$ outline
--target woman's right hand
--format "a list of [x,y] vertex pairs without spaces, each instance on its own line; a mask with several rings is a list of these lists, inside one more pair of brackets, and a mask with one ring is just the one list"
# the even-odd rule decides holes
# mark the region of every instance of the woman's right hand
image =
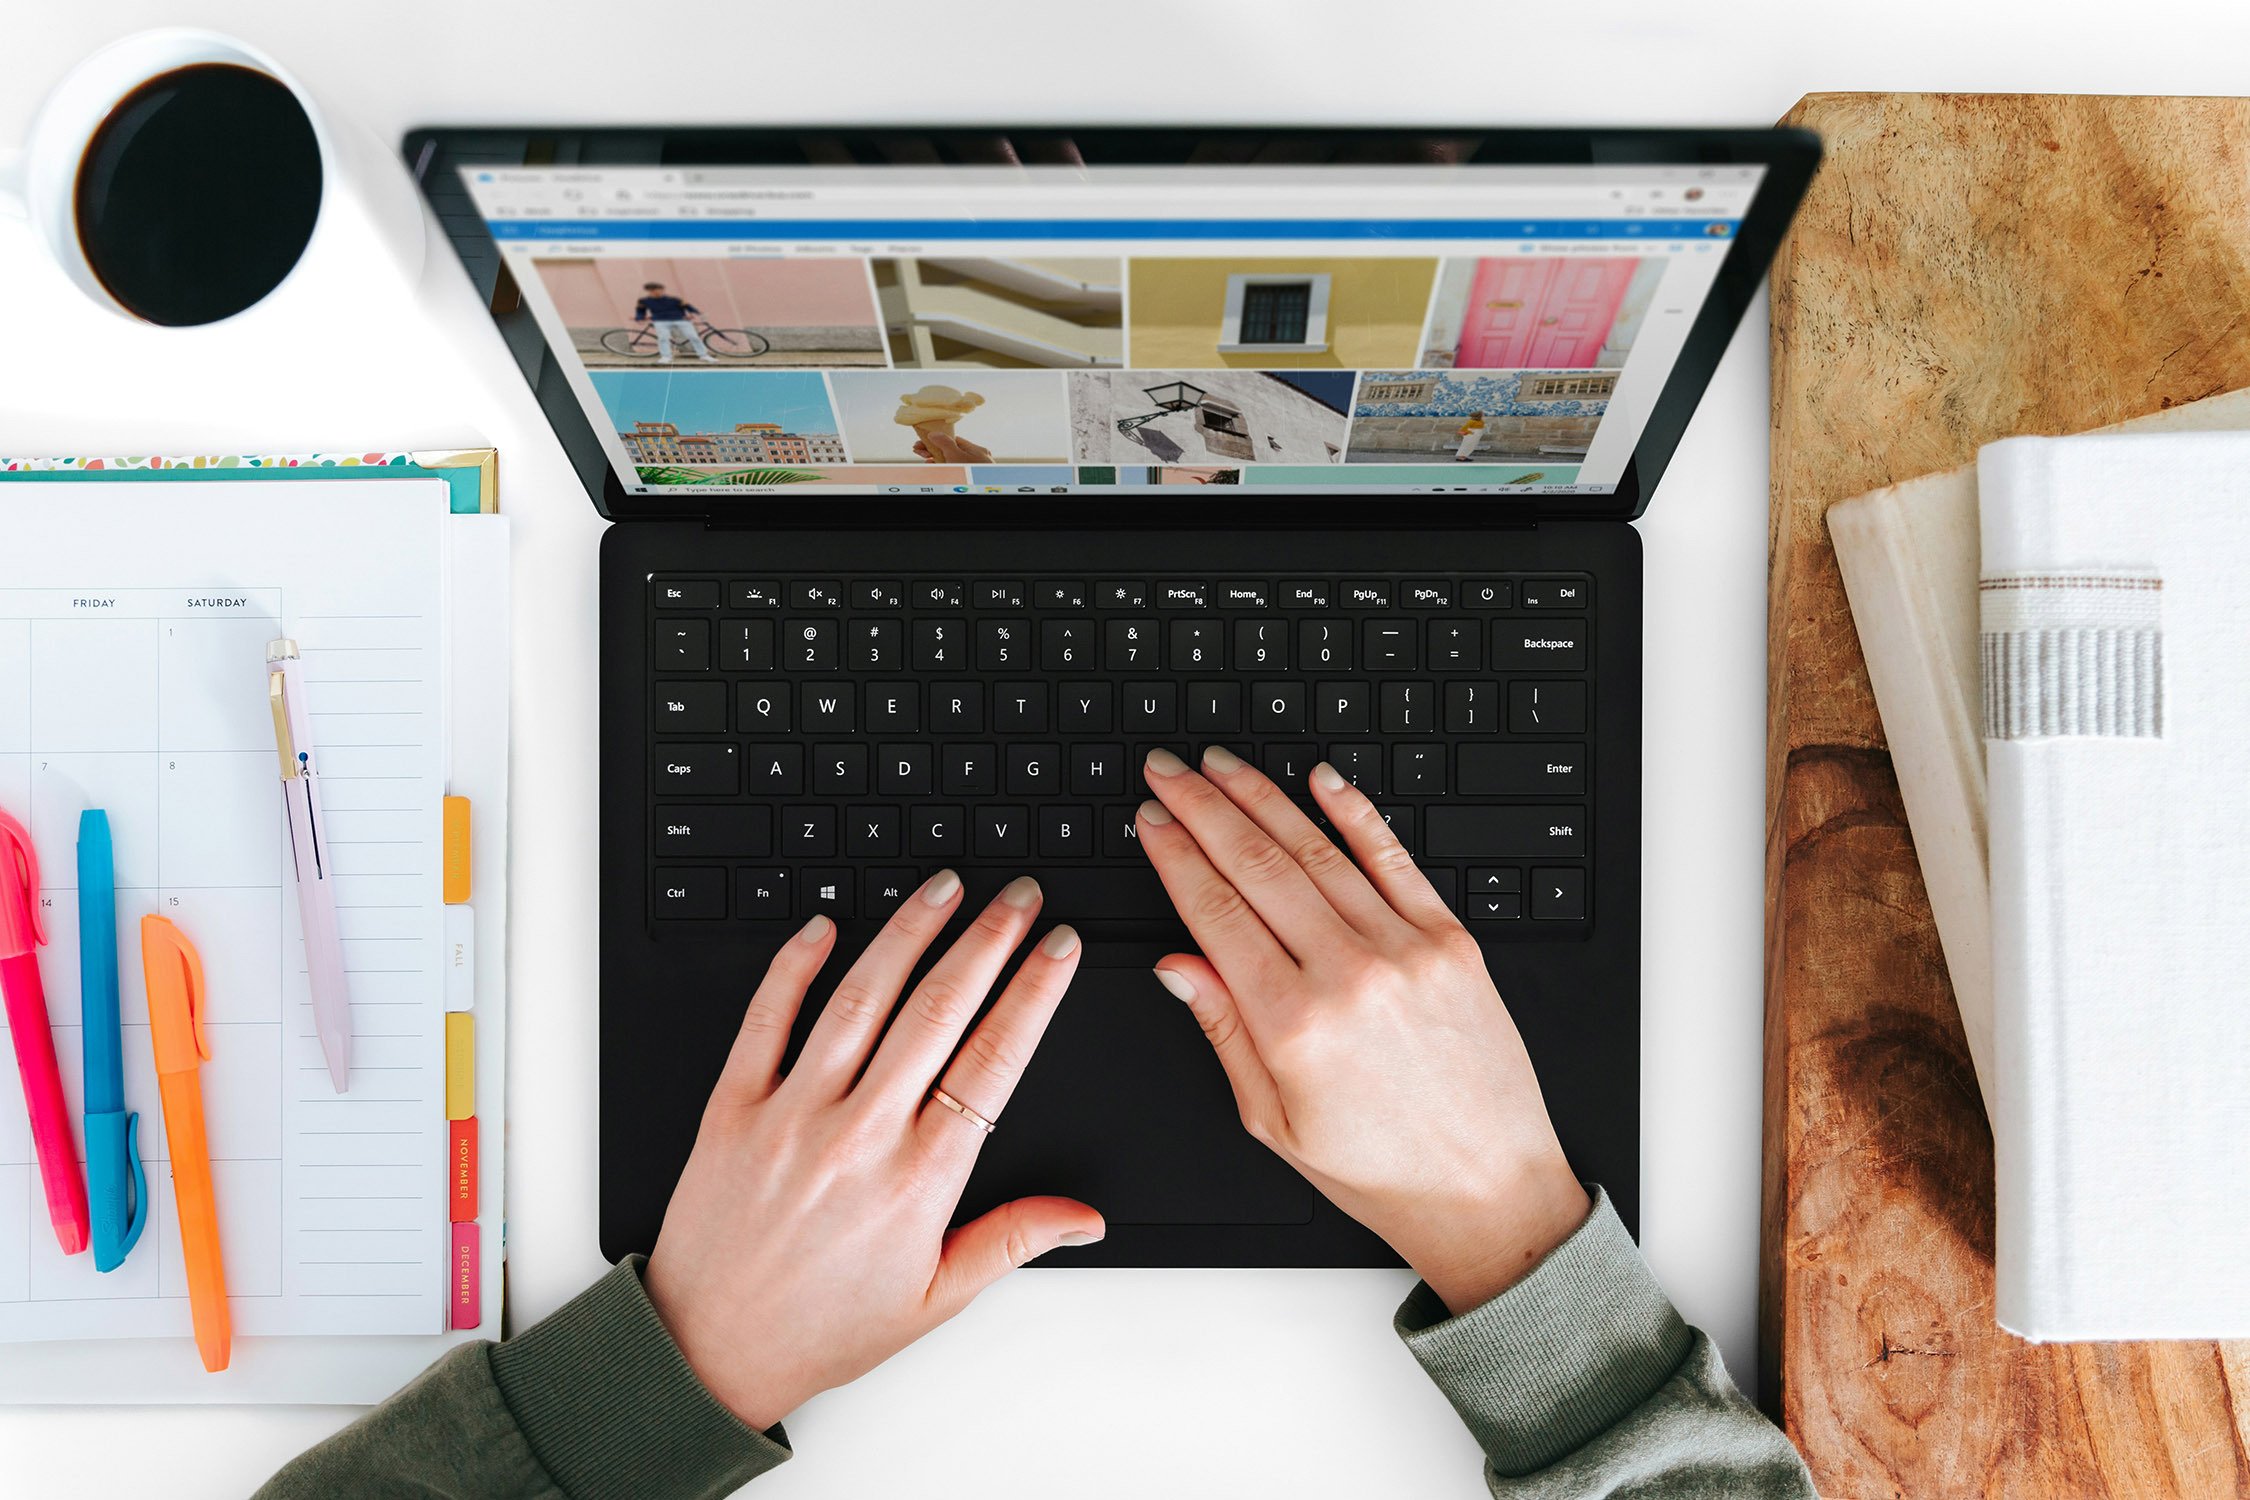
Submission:
[[1156,975],[1194,1010],[1231,1082],[1246,1128],[1400,1253],[1457,1315],[1508,1288],[1585,1220],[1590,1203],[1560,1150],[1524,1046],[1486,970],[1478,944],[1442,901],[1371,803],[1324,762],[1310,776],[1314,799],[1350,846],[1343,852],[1270,780],[1225,750],[1211,749],[1199,774],[1167,751],[1152,752],[1144,769],[1158,799],[1141,805],[1137,835],[1203,953],[1167,955]]

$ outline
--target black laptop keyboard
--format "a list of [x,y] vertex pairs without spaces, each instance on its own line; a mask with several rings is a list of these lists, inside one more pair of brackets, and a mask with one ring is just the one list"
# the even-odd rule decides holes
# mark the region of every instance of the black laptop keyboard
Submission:
[[1049,914],[1078,923],[1154,925],[1177,921],[1133,834],[1144,756],[1161,745],[1192,762],[1215,743],[1254,763],[1312,809],[1305,777],[1324,758],[1373,798],[1454,909],[1473,925],[1526,932],[1569,930],[1588,920],[1592,582],[1581,574],[1249,580],[1115,579],[1091,573],[1071,579],[654,577],[648,585],[654,672],[649,793],[652,921],[662,924],[881,918],[936,869],[958,868],[974,902],[1027,870],[1042,880]]

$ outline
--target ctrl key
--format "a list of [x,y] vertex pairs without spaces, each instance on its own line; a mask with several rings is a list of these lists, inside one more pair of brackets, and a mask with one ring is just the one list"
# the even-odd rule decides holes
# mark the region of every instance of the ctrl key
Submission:
[[1580,868],[1550,868],[1534,868],[1531,872],[1531,915],[1534,920],[1553,921],[1582,921],[1586,915],[1585,871]]
[[652,883],[652,915],[659,920],[710,920],[725,918],[727,911],[727,876],[723,867],[660,867],[655,871]]

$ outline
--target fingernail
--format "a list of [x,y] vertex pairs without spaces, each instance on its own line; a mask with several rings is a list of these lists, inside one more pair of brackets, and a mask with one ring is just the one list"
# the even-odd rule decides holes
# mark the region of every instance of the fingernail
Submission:
[[823,915],[814,915],[801,929],[797,940],[810,944],[819,942],[825,937],[831,926],[830,919]]
[[999,895],[1003,903],[1013,908],[1022,909],[1036,905],[1041,899],[1041,887],[1033,877],[1020,876],[1008,884]]
[[1207,748],[1203,756],[1204,766],[1221,774],[1230,774],[1241,767],[1243,763],[1240,758],[1221,746],[1214,745]]
[[1182,975],[1175,971],[1159,968],[1153,971],[1162,986],[1176,998],[1184,1002],[1193,1000],[1196,993],[1194,986]]
[[921,899],[929,906],[941,906],[949,902],[960,888],[961,882],[957,874],[950,869],[942,871],[927,882],[923,890]]
[[1150,750],[1144,765],[1149,773],[1163,777],[1177,776],[1187,771],[1188,767],[1177,755],[1163,748]]
[[1138,810],[1140,818],[1151,824],[1166,824],[1173,821],[1172,815],[1160,802],[1150,799],[1143,802]]
[[1069,925],[1061,925],[1053,929],[1041,943],[1041,952],[1051,958],[1064,958],[1079,947],[1079,936]]
[[1075,1230],[1066,1232],[1059,1237],[1058,1244],[1062,1246],[1080,1246],[1100,1241],[1104,1237],[1102,1233]]
[[1332,765],[1324,761],[1317,764],[1310,773],[1313,784],[1321,790],[1334,792],[1343,789],[1348,783]]

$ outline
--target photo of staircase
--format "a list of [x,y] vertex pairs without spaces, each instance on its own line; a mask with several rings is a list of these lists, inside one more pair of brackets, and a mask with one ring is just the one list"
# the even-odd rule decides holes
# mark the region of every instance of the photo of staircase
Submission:
[[878,304],[893,363],[900,368],[1117,368],[1123,363],[1123,271],[1116,258],[1052,258],[922,257],[875,260],[872,265]]

